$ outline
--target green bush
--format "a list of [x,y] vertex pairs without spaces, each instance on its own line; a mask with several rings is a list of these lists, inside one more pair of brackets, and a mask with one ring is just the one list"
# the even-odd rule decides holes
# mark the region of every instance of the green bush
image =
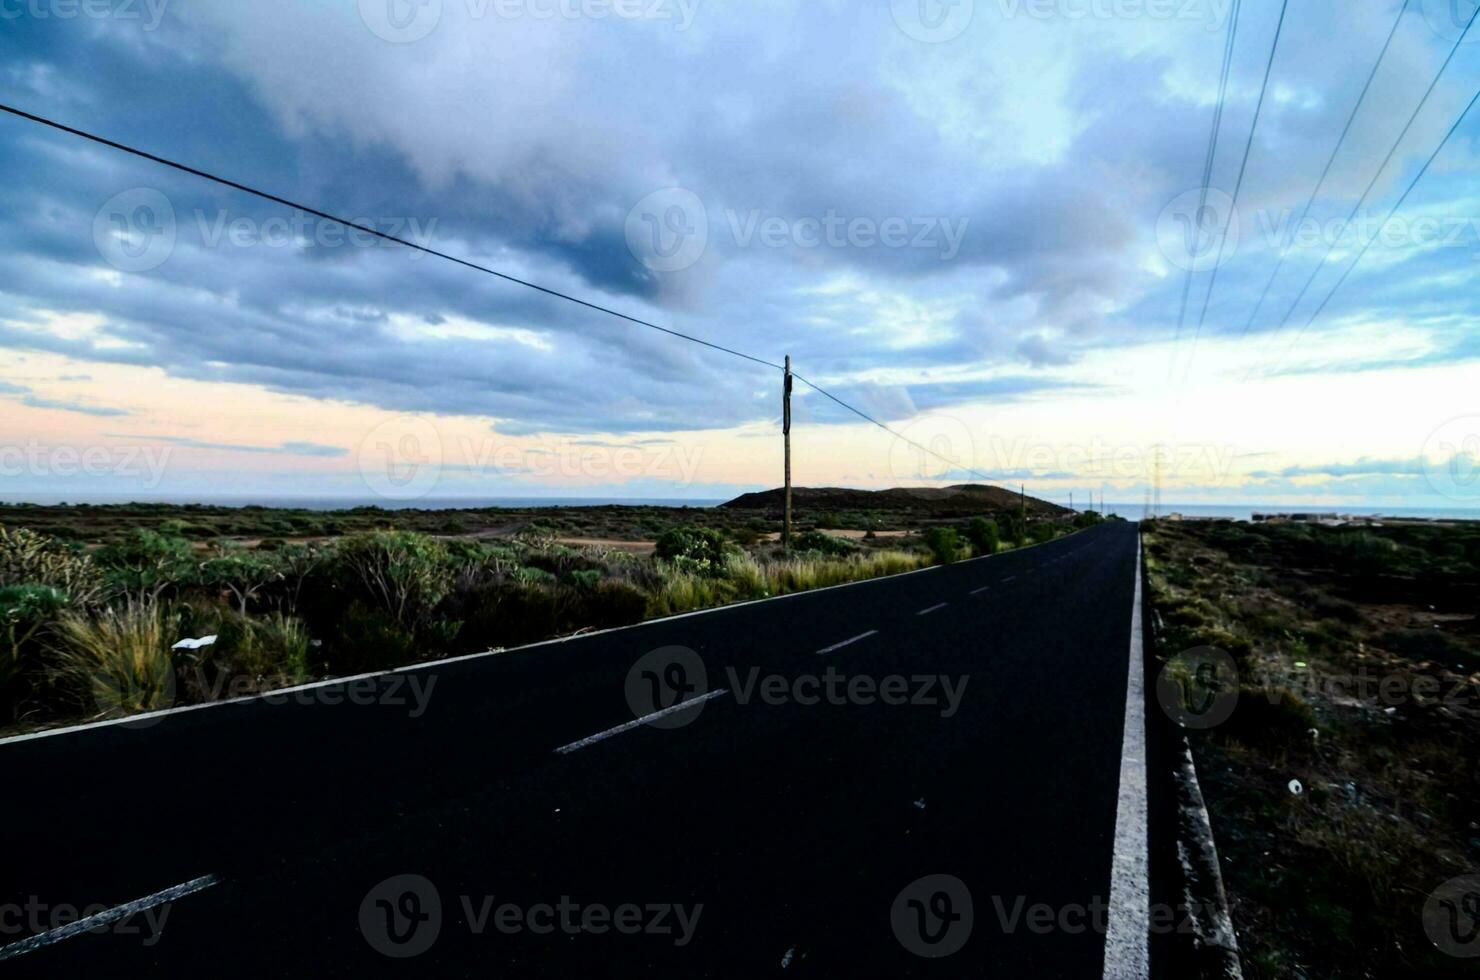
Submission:
[[793,540],[793,548],[798,551],[813,552],[831,556],[843,556],[853,553],[856,549],[854,545],[846,539],[826,534],[821,531],[813,530],[797,535]]
[[249,602],[254,599],[270,584],[283,579],[283,572],[274,552],[225,550],[215,553],[200,565],[197,573],[198,579],[205,586],[226,591],[234,598],[240,615],[247,616]]
[[0,587],[33,585],[48,586],[65,594],[70,602],[80,605],[90,604],[103,596],[104,584],[101,572],[91,559],[67,546],[28,529],[0,527]]
[[189,578],[194,568],[194,553],[191,543],[183,538],[165,535],[145,529],[133,529],[122,539],[107,545],[98,551],[96,558],[116,588],[145,601],[156,599],[166,590]]
[[418,659],[416,637],[383,608],[356,600],[339,617],[332,643],[326,646],[327,667],[331,673],[344,676],[389,669],[412,663]]
[[680,527],[667,529],[656,541],[655,555],[659,560],[691,562],[694,568],[711,574],[717,573],[724,557],[724,537],[719,531],[709,528]]
[[1031,537],[1034,543],[1045,543],[1052,540],[1058,536],[1059,529],[1057,525],[1048,521],[1042,521],[1032,525],[1031,532]]
[[955,562],[960,556],[960,537],[956,530],[949,528],[936,527],[928,530],[924,536],[924,542],[937,562],[941,564],[947,564]]
[[19,585],[0,588],[0,628],[3,632],[4,642],[0,649],[0,706],[6,707],[0,716],[7,716],[20,693],[12,686],[26,670],[27,653],[34,650],[36,638],[44,629],[55,623],[69,602],[67,595],[54,587],[42,585]]
[[292,685],[306,680],[310,673],[310,637],[302,623],[279,612],[260,619],[235,614],[224,619],[219,628],[218,640],[213,649],[220,666],[234,676],[266,680],[264,687]]
[[173,705],[175,689],[171,649],[176,629],[175,620],[154,601],[129,599],[122,606],[103,609],[92,615],[76,611],[65,612],[51,635],[50,646],[57,682],[89,713],[116,715],[155,710]]
[[343,538],[331,557],[342,585],[352,596],[386,613],[404,630],[412,632],[429,617],[431,612],[448,594],[452,585],[452,565],[445,545],[417,532],[376,531]]
[[996,553],[1000,543],[999,530],[997,524],[982,517],[972,519],[967,532],[967,537],[978,555],[992,555]]

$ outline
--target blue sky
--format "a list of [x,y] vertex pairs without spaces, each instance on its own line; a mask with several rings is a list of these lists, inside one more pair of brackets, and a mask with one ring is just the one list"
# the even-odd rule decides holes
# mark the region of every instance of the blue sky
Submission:
[[[1450,0],[1413,0],[1308,222],[1293,228],[1402,4],[1385,0],[1290,5],[1206,321],[1196,329],[1209,271],[1194,276],[1190,317],[1178,336],[1188,224],[1199,200],[1229,0],[899,0],[864,3],[637,0],[334,0],[230,4],[192,0],[0,0],[0,99],[770,361],[791,354],[800,373],[949,458],[940,464],[799,387],[798,482],[873,486],[951,481],[977,471],[1058,498],[1076,489],[1136,500],[1160,468],[1168,500],[1480,506],[1480,398],[1474,274],[1480,251],[1480,191],[1473,176],[1480,112],[1462,126],[1392,223],[1380,222],[1480,85],[1480,32],[1464,43],[1350,229],[1342,225],[1457,37]],[[365,240],[279,207],[7,117],[0,120],[0,231],[8,260],[0,268],[0,473],[5,495],[277,493],[710,497],[777,483],[779,394],[774,372],[438,260]],[[1244,4],[1213,176],[1211,236],[1221,234],[1281,5],[1272,0]],[[1300,329],[1371,231],[1381,237],[1310,328]],[[1258,317],[1249,314],[1284,250],[1289,257]],[[149,452],[165,462],[128,471],[119,460]],[[1310,291],[1281,330],[1282,315],[1318,266]],[[57,460],[93,453],[91,470]]]

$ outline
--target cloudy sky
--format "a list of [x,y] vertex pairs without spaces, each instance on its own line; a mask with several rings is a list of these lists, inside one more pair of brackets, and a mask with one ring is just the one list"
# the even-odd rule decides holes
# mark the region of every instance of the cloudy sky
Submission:
[[[904,443],[798,383],[794,438],[798,484],[880,486],[992,478],[1055,499],[1140,501],[1159,469],[1166,501],[1480,507],[1480,290],[1480,186],[1474,178],[1480,109],[1464,121],[1390,223],[1383,220],[1480,86],[1480,28],[1463,42],[1386,167],[1378,169],[1460,35],[1471,1],[1377,0],[1291,0],[1241,183],[1238,178],[1281,8],[1280,0],[1247,0],[1239,19],[1210,192],[1200,193],[1232,0],[419,0],[0,0],[0,102],[106,136],[771,363],[790,355],[798,373],[909,438]],[[531,496],[718,498],[780,482],[780,373],[10,116],[0,116],[0,407],[0,498],[327,496],[399,499]],[[1391,45],[1306,221],[1299,218],[1395,23]],[[1372,236],[1376,241],[1309,326],[1309,318]]]

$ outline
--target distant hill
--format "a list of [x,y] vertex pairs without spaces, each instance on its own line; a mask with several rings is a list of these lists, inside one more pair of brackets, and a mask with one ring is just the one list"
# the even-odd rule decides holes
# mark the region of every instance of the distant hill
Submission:
[[[955,516],[1014,510],[1019,507],[1019,494],[1001,487],[973,484],[963,484],[944,488],[897,488],[875,491],[839,488],[793,488],[793,507],[799,511],[884,511],[922,516]],[[726,508],[780,512],[784,506],[783,490],[779,488],[742,495],[722,505]],[[1025,506],[1031,515],[1050,516],[1069,513],[1067,508],[1028,495]]]

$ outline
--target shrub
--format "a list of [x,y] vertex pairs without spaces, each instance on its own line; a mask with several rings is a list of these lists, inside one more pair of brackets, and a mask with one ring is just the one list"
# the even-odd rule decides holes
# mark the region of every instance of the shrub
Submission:
[[592,626],[598,628],[611,628],[635,624],[642,621],[646,614],[649,598],[646,592],[631,583],[618,579],[606,579],[597,583],[595,587],[585,594],[584,614]]
[[924,536],[925,543],[937,563],[948,564],[956,561],[960,555],[960,537],[956,530],[949,528],[936,527],[928,530]]
[[357,600],[344,610],[336,625],[333,644],[327,650],[328,669],[335,674],[350,675],[394,668],[415,662],[417,647],[415,636],[384,609]]
[[1025,527],[1018,513],[1004,513],[998,515],[997,520],[999,531],[1000,540],[1009,541],[1020,547],[1026,543],[1026,532]]
[[996,553],[1000,543],[999,530],[997,524],[982,517],[972,519],[967,532],[967,537],[978,555],[992,555]]
[[189,577],[193,564],[193,550],[190,542],[182,538],[164,535],[145,529],[134,529],[123,539],[105,546],[97,554],[97,560],[107,571],[110,578],[117,588],[145,601],[152,601],[178,582]]
[[0,527],[0,587],[34,585],[51,587],[65,594],[72,603],[86,606],[102,596],[103,579],[100,571],[90,558],[28,529]]
[[302,682],[309,676],[310,639],[307,630],[300,621],[278,612],[262,619],[236,615],[225,618],[219,629],[218,640],[214,648],[222,667],[237,676],[269,680],[268,686],[289,685]]
[[446,546],[416,532],[378,531],[346,537],[339,544],[333,557],[342,583],[353,595],[388,614],[403,630],[414,630],[449,593],[452,583],[452,570]]
[[1045,543],[1056,538],[1059,530],[1057,525],[1048,521],[1041,521],[1031,526],[1031,537],[1034,543]]
[[668,529],[657,539],[655,553],[658,559],[670,561],[681,560],[693,563],[689,570],[701,570],[706,573],[717,572],[724,556],[724,539],[721,533],[711,528],[697,528],[682,527]]
[[247,616],[248,605],[264,588],[283,577],[283,572],[273,553],[222,551],[212,556],[199,566],[198,579],[202,584],[229,592],[236,601],[240,615]]
[[14,704],[11,685],[23,671],[26,651],[32,646],[33,641],[42,630],[53,623],[68,604],[68,596],[54,587],[41,585],[20,585],[0,588],[0,630],[4,630],[4,645],[0,649],[0,704]]
[[792,544],[796,550],[814,552],[832,556],[841,556],[850,554],[856,550],[854,545],[845,539],[827,534],[821,531],[811,530],[796,536]]
[[104,609],[92,615],[77,611],[65,612],[53,632],[51,647],[56,679],[78,702],[105,715],[136,713],[170,706],[174,699],[174,679],[171,652],[175,629],[174,620],[156,602],[129,598],[122,606]]

